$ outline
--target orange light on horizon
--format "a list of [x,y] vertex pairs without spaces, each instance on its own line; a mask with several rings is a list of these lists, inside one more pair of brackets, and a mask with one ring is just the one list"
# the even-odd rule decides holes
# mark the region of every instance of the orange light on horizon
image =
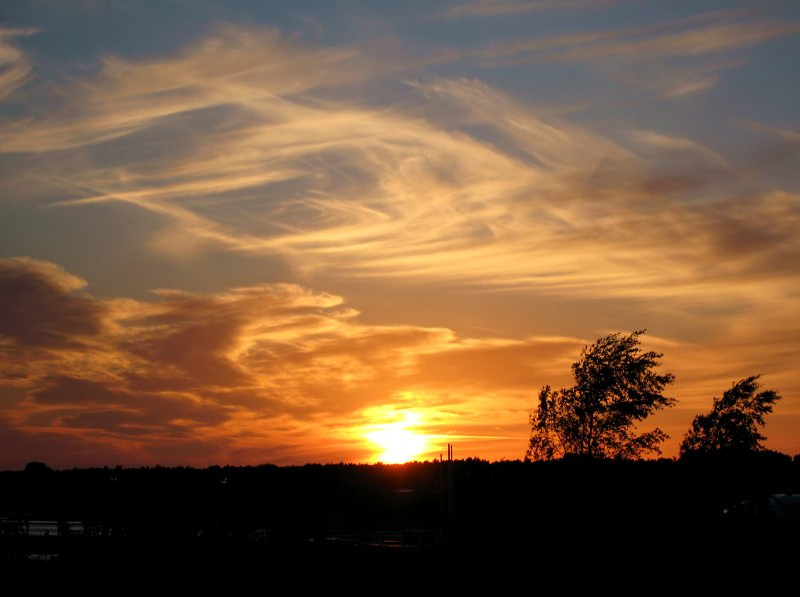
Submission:
[[428,447],[427,436],[408,428],[418,424],[420,417],[417,413],[406,412],[403,419],[395,422],[377,425],[369,432],[364,435],[369,441],[376,444],[382,448],[382,452],[376,455],[376,461],[391,464],[397,464],[407,462],[414,459],[426,451]]

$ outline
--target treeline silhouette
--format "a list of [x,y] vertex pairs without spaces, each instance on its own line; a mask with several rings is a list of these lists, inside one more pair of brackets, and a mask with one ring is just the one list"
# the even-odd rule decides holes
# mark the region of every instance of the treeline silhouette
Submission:
[[798,532],[797,519],[776,520],[765,506],[770,495],[800,487],[800,458],[765,451],[734,455],[715,454],[680,460],[629,461],[573,458],[544,462],[466,460],[364,465],[354,464],[287,466],[98,468],[54,471],[41,463],[32,463],[23,471],[0,471],[0,561],[19,570],[71,570],[89,567],[103,570],[216,568],[237,570],[270,564],[276,570],[302,562],[337,570],[360,562],[373,572],[402,563],[414,570],[436,569],[444,562],[557,561],[565,557],[595,565],[621,557],[644,566],[666,556],[677,541],[682,558],[707,558],[710,551],[731,564],[742,557],[779,559]]

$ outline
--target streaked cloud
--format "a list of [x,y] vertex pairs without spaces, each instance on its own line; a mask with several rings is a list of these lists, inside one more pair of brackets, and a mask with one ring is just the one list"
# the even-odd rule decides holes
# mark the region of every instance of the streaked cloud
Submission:
[[531,0],[527,1],[505,0],[478,0],[478,1],[458,3],[447,11],[447,16],[456,17],[505,16],[538,11],[595,9],[620,1],[618,0]]
[[478,52],[481,57],[499,59],[513,56],[514,60],[547,61],[570,61],[611,57],[627,59],[635,62],[652,61],[664,58],[713,55],[761,43],[770,39],[797,34],[800,30],[800,22],[754,20],[753,15],[736,11],[726,12],[712,12],[675,21],[625,29],[576,33],[493,45]]
[[[81,86],[76,99],[40,122],[5,126],[5,147],[36,153],[35,166],[69,163],[69,149],[97,152],[93,167],[54,173],[50,182],[73,196],[61,204],[84,210],[94,203],[122,202],[158,215],[170,226],[153,236],[150,248],[172,256],[189,255],[211,248],[282,255],[307,275],[331,267],[348,276],[400,277],[412,280],[445,279],[455,283],[601,296],[697,293],[716,295],[713,271],[725,261],[725,275],[741,294],[751,291],[749,268],[755,262],[729,256],[744,235],[760,239],[759,250],[782,262],[796,254],[796,237],[787,226],[798,218],[797,196],[754,188],[747,206],[725,194],[738,166],[699,142],[644,129],[631,130],[628,144],[529,106],[475,79],[439,79],[409,83],[409,102],[448,106],[448,122],[433,122],[397,108],[378,110],[352,102],[312,96],[321,87],[346,84],[338,74],[355,53],[351,50],[312,50],[282,39],[276,32],[229,28],[167,60],[135,62],[108,57],[98,77]],[[746,221],[757,221],[769,234],[749,230]],[[477,127],[490,132],[497,143],[471,130]],[[677,245],[670,240],[678,236],[688,239]]]
[[254,30],[220,25],[217,35],[190,47],[183,53],[167,60],[149,61],[132,61],[109,56],[103,60],[101,74],[92,81],[82,83],[70,90],[67,101],[56,113],[37,122],[26,120],[5,126],[0,139],[6,151],[25,152],[51,151],[101,143],[132,134],[173,116],[229,104],[258,107],[259,101],[301,93],[313,88],[343,81],[338,66],[352,54],[346,51],[303,49],[273,30]]
[[28,80],[31,72],[31,66],[30,62],[23,52],[13,43],[15,37],[30,35],[36,33],[36,29],[16,29],[0,28],[0,100],[9,95]]
[[762,15],[746,10],[733,10],[725,12],[710,12],[681,19],[614,30],[594,30],[551,36],[540,36],[516,41],[495,43],[469,53],[470,57],[478,59],[484,66],[507,66],[541,62],[583,62],[592,65],[608,76],[632,87],[654,90],[667,97],[679,98],[708,90],[716,83],[720,72],[741,65],[744,59],[733,53],[767,41],[800,33],[800,21],[765,20]]

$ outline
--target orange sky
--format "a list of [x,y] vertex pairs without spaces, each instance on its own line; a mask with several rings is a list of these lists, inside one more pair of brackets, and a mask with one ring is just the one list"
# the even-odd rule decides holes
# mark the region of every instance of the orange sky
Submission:
[[178,7],[144,3],[58,7],[34,1],[12,8],[0,36],[0,432],[2,468],[19,468],[32,459],[59,466],[134,464],[228,464],[375,461],[388,449],[374,438],[425,436],[422,458],[438,457],[453,442],[456,457],[521,458],[527,446],[528,418],[541,385],[571,385],[570,368],[583,346],[608,333],[647,328],[643,348],[664,353],[663,368],[677,377],[668,392],[679,404],[645,421],[671,434],[663,454],[673,456],[692,419],[736,380],[755,374],[784,397],[766,421],[767,448],[800,454],[800,272],[799,83],[789,56],[797,52],[800,17],[790,7],[756,11],[748,2],[706,13],[689,4],[644,8],[611,2],[590,10],[501,1],[350,10],[336,2],[304,5],[291,13],[255,2],[209,3],[189,18]]

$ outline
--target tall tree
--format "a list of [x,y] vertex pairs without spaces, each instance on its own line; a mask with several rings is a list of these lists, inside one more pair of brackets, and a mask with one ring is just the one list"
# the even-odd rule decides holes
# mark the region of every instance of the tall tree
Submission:
[[768,390],[756,393],[760,387],[758,380],[760,376],[756,375],[734,382],[731,388],[724,392],[722,398],[714,398],[711,413],[696,416],[680,447],[680,452],[682,456],[688,453],[703,453],[723,451],[759,451],[764,449],[761,442],[767,438],[759,433],[758,426],[765,425],[764,416],[772,412],[774,403],[782,397],[774,391]]
[[654,370],[659,366],[662,354],[650,351],[641,352],[639,338],[646,330],[638,330],[626,336],[615,333],[599,339],[592,345],[583,347],[579,360],[571,366],[576,384],[570,388],[555,390],[546,385],[540,392],[538,410],[530,417],[531,435],[526,459],[547,460],[571,454],[593,457],[626,458],[637,458],[648,452],[660,453],[659,444],[669,436],[658,428],[638,434],[635,425],[657,410],[674,405],[676,399],[663,396],[663,389],[675,380],[671,373],[659,374]]

